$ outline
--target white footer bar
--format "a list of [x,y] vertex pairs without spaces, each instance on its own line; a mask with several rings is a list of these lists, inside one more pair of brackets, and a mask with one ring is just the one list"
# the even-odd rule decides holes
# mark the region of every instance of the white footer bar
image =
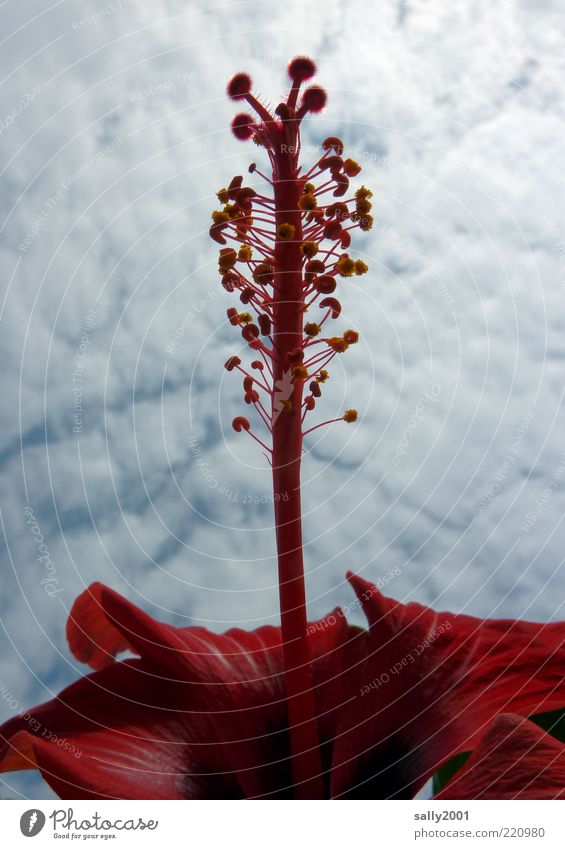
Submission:
[[187,801],[37,802],[29,801],[0,801],[1,846],[76,845],[130,847],[154,846],[163,849],[204,849],[297,849],[360,846],[364,849],[402,849],[413,846],[449,848],[536,847],[543,849],[565,849],[565,801],[486,802],[372,801],[294,802],[270,801],[244,802],[218,801],[196,802]]

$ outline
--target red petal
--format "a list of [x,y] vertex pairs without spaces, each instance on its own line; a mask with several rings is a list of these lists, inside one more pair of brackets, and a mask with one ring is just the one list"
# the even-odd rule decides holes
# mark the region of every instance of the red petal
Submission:
[[538,726],[513,714],[504,714],[497,717],[480,741],[465,765],[435,799],[528,799],[549,800],[565,798],[565,745],[541,730]]
[[[279,629],[266,627],[250,633],[234,629],[220,636],[199,628],[175,628],[155,621],[120,596],[97,584],[77,600],[69,627],[70,642],[76,655],[96,666],[111,665],[71,686],[57,699],[5,724],[0,731],[7,744],[0,751],[0,771],[39,767],[52,787],[64,798],[218,798],[289,795],[288,736]],[[418,604],[401,605],[380,595],[374,586],[350,576],[371,625],[370,633],[349,627],[340,611],[309,627],[323,768],[331,777],[331,795],[374,798],[409,797],[439,765],[456,752],[473,748],[494,716],[505,709],[527,714],[564,705],[565,688],[560,671],[563,667],[563,624],[547,625],[509,620],[484,620],[433,611]],[[113,655],[127,648],[142,656],[140,661],[112,664]]]
[[140,660],[119,663],[81,679],[62,692],[58,698],[30,711],[32,720],[14,719],[2,727],[2,735],[10,741],[0,752],[0,770],[39,768],[47,782],[61,798],[179,799],[184,798],[235,798],[247,795],[244,789],[274,788],[269,763],[281,758],[276,734],[285,727],[285,710],[281,678],[270,679],[268,687],[273,701],[268,711],[251,704],[245,709],[237,707],[227,688],[214,688],[203,683],[199,686],[159,679]]
[[[111,664],[68,687],[57,698],[0,727],[0,771],[37,768],[61,798],[227,798],[289,795],[290,777],[286,705],[283,680],[280,629],[266,626],[249,633],[235,628],[220,636],[201,628],[177,628],[157,622],[117,594],[97,583],[76,601],[68,627],[74,654],[96,666]],[[339,613],[309,627],[316,698],[319,707],[321,738],[329,746],[335,724],[335,678],[339,676],[341,647],[349,626]],[[142,659],[113,664],[112,655],[127,648],[140,655]],[[329,769],[329,754],[324,759]]]
[[108,619],[102,607],[101,594],[105,587],[96,581],[88,587],[75,601],[71,610],[66,629],[67,639],[72,653],[80,661],[89,665],[94,669],[98,669],[112,662],[117,654],[131,648],[129,643],[116,628],[114,624]]
[[483,620],[469,616],[438,612],[414,602],[405,606],[381,595],[375,586],[357,577],[349,576],[370,624],[370,633],[351,643],[346,663],[347,687],[351,700],[337,727],[332,778],[332,795],[342,794],[410,798],[445,760],[458,752],[472,749],[487,724],[499,713],[510,711],[526,716],[565,705],[565,632],[563,623],[541,624],[515,620]]
[[98,668],[113,660],[116,654],[127,649],[156,665],[162,675],[167,671],[186,680],[205,681],[213,680],[224,681],[228,671],[240,681],[268,679],[272,675],[271,656],[276,656],[276,675],[279,671],[280,643],[280,629],[268,626],[249,632],[239,629],[233,629],[223,634],[215,634],[203,628],[193,627],[181,628],[158,622],[119,594],[100,584],[93,584],[75,602],[71,611],[67,628],[67,634],[71,650],[79,660]]

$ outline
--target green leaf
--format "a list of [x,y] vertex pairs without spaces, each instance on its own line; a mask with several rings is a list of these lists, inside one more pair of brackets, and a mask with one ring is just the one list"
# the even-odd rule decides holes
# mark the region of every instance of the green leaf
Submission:
[[565,709],[558,709],[556,710],[531,716],[529,719],[561,742],[565,742]]
[[451,779],[460,768],[465,764],[471,753],[471,751],[459,753],[443,764],[433,777],[433,795],[435,796]]

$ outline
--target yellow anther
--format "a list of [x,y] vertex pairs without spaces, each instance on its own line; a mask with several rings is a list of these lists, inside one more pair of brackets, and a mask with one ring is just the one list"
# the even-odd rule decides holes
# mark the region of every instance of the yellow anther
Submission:
[[253,319],[251,314],[248,312],[241,312],[243,313],[239,313],[238,317],[240,323],[245,325],[251,323]]
[[314,193],[316,188],[314,184],[310,182],[307,182],[304,186],[304,193]]
[[220,250],[219,261],[219,268],[220,272],[225,272],[231,269],[234,265],[237,259],[237,254],[235,250],[230,248]]
[[355,271],[355,261],[350,258],[347,253],[341,255],[336,264],[336,271],[340,276],[344,277],[348,277],[352,276]]
[[238,258],[243,261],[249,261],[252,257],[252,248],[248,245],[242,245],[239,250]]
[[361,215],[369,213],[372,208],[372,203],[367,199],[361,199],[356,201],[356,212]]
[[355,274],[359,276],[363,275],[363,274],[367,273],[368,269],[368,265],[364,261],[360,260],[355,260]]
[[328,371],[324,369],[322,369],[319,374],[317,378],[318,383],[324,383],[328,380],[330,376]]
[[341,337],[332,337],[327,339],[327,343],[329,347],[333,350],[338,353],[343,353],[348,349],[349,345],[345,339]]
[[373,192],[369,189],[362,185],[355,193],[356,200],[364,200],[373,196]]
[[252,273],[253,278],[256,283],[262,284],[266,284],[272,282],[273,276],[273,268],[270,264],[266,263],[261,263],[255,267]]
[[216,210],[212,212],[212,219],[215,224],[218,224],[226,222],[229,220],[229,215],[224,211]]
[[306,221],[310,223],[310,222],[315,221],[320,221],[324,219],[324,213],[322,209],[316,207],[316,209],[309,211],[306,217]]
[[227,203],[229,198],[228,197],[227,189],[225,188],[221,188],[217,193],[217,197],[220,202],[220,203],[225,204]]
[[365,215],[359,218],[359,225],[360,229],[366,232],[372,229],[374,222],[373,216],[369,215]]
[[348,157],[343,163],[343,170],[346,175],[350,177],[354,177],[358,175],[362,169],[360,165],[354,160]]
[[289,223],[284,223],[278,226],[277,232],[278,236],[281,240],[293,240],[295,233],[295,226]]
[[239,218],[242,216],[241,210],[234,204],[226,204],[224,207],[223,212],[226,213],[231,220]]
[[310,193],[306,193],[300,197],[298,202],[298,206],[301,210],[306,211],[311,211],[317,207],[317,201],[315,196]]
[[304,333],[311,338],[316,336],[322,331],[319,325],[313,322],[310,322],[304,325]]
[[344,332],[343,337],[344,341],[349,345],[358,343],[359,338],[359,334],[356,330],[348,329]]
[[343,420],[348,423],[353,423],[357,421],[358,415],[358,411],[355,409],[349,409],[344,412],[343,416]]
[[308,375],[308,369],[301,365],[297,365],[292,368],[291,372],[293,377],[299,380],[303,380],[307,379]]
[[308,259],[312,259],[318,252],[319,246],[317,242],[311,240],[307,240],[302,243],[301,247],[301,251]]

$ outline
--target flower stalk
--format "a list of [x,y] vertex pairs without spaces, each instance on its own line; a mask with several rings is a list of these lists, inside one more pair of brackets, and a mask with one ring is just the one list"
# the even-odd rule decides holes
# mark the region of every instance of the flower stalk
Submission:
[[[293,771],[293,782],[296,794],[303,798],[323,798],[323,782],[312,680],[311,661],[307,635],[307,620],[302,538],[300,475],[302,450],[302,408],[303,380],[294,380],[288,408],[279,412],[276,392],[272,397],[272,466],[281,624]],[[293,351],[300,350],[303,339],[304,296],[302,273],[302,223],[298,202],[302,193],[302,187],[298,178],[298,154],[280,152],[274,176],[275,222],[278,230],[288,223],[294,230],[294,238],[287,241],[277,239],[274,252],[273,353],[274,382],[284,387]]]
[[[349,190],[349,179],[362,169],[351,159],[343,160],[343,143],[333,136],[323,141],[320,159],[302,176],[300,161],[300,126],[305,115],[323,110],[327,93],[318,86],[309,86],[298,101],[302,84],[316,74],[315,63],[305,56],[292,59],[287,69],[292,83],[288,96],[272,113],[253,95],[251,78],[245,73],[236,74],[228,84],[228,95],[236,101],[245,100],[257,116],[239,112],[232,121],[232,132],[241,141],[253,139],[269,157],[269,174],[259,171],[253,162],[248,171],[267,185],[266,191],[243,185],[243,177],[235,176],[229,186],[217,192],[223,208],[212,213],[211,237],[222,245],[218,264],[224,289],[236,293],[248,310],[240,313],[235,307],[228,308],[228,322],[241,328],[242,339],[260,358],[251,362],[251,371],[241,367],[241,359],[235,355],[226,362],[226,368],[243,372],[244,401],[254,409],[259,426],[265,433],[259,438],[246,417],[237,416],[232,423],[236,432],[247,431],[265,450],[272,466],[282,639],[294,790],[298,798],[323,798],[324,788],[308,635],[302,539],[300,476],[304,435],[335,421],[355,422],[358,414],[353,410],[304,430],[304,418],[315,408],[329,375],[325,366],[359,340],[357,332],[349,329],[341,336],[323,336],[325,322],[339,318],[342,306],[334,296],[338,279],[366,273],[367,265],[343,252],[351,243],[350,230],[357,226],[366,231],[372,226],[370,191],[362,187],[349,199],[332,202],[323,199],[331,192],[334,198],[342,198]],[[307,312],[322,309],[315,321],[305,320]]]

